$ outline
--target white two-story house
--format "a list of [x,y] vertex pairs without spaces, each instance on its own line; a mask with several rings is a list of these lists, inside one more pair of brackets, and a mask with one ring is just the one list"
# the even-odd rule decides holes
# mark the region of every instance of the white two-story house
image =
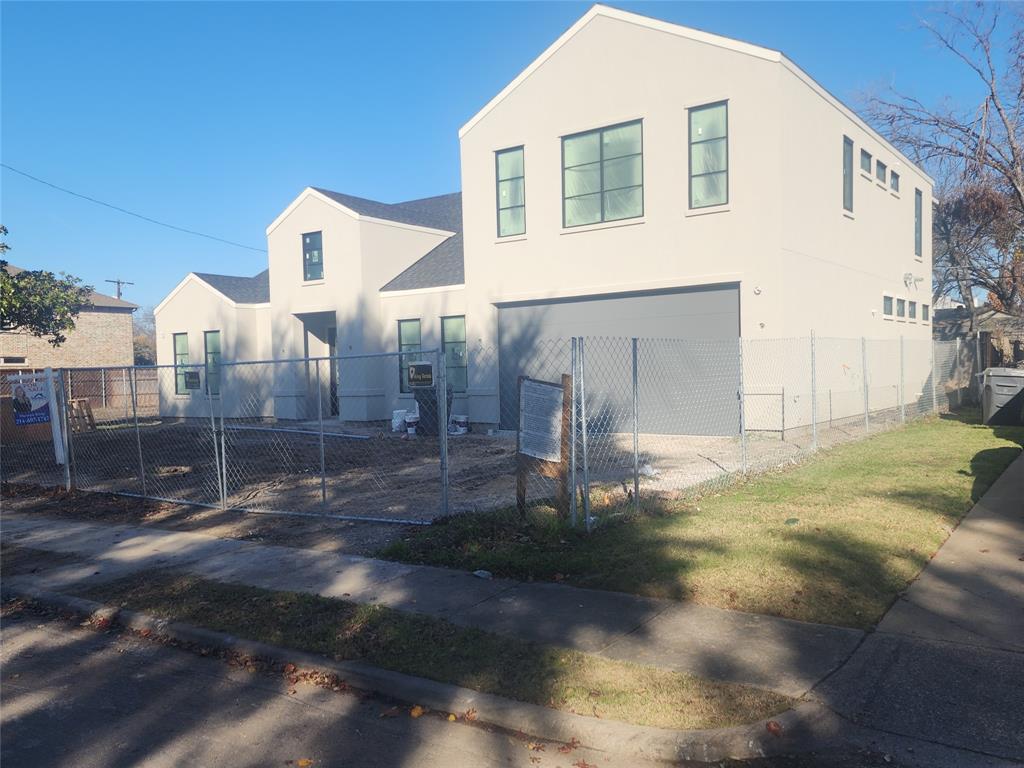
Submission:
[[[738,348],[738,340],[817,337],[927,340],[930,336],[931,213],[932,179],[780,52],[607,7],[595,5],[460,130],[462,193],[389,205],[308,187],[268,228],[269,273],[263,346],[220,335],[223,358],[242,348],[278,360],[330,354],[353,355],[444,347],[458,410],[476,422],[509,426],[515,378],[530,371],[539,343],[576,336],[703,340],[720,351]],[[396,359],[369,359],[330,383],[332,411],[344,419],[383,420],[408,397]],[[203,332],[178,288],[157,310],[159,362],[178,361],[175,338],[200,346]],[[279,377],[265,414],[287,419],[309,416],[302,403],[308,387],[300,374]],[[735,423],[725,404],[736,396],[733,384],[718,384],[724,411],[698,429],[727,430]],[[731,350],[714,367],[727,381],[743,372]],[[239,336],[262,324],[235,324]],[[673,384],[682,391],[693,384],[683,378]],[[593,361],[614,368],[616,359]]]

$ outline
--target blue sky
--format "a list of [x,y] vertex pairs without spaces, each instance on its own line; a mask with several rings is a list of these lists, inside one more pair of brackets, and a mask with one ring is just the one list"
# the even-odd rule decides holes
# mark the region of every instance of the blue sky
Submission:
[[[0,4],[0,150],[3,162],[59,185],[157,219],[263,249],[265,226],[308,184],[392,202],[458,190],[458,128],[584,12],[590,3],[4,3]],[[660,3],[615,3],[623,8],[782,50],[838,97],[855,106],[863,92],[892,83],[929,101],[945,97],[966,103],[977,99],[974,85],[952,58],[938,51],[917,21],[929,9],[922,3]],[[10,229],[8,258],[19,266],[67,271],[111,293],[104,279],[119,277],[135,282],[124,297],[145,306],[155,305],[190,270],[252,275],[265,267],[266,255],[157,227],[58,192],[3,169],[0,175],[0,220]]]

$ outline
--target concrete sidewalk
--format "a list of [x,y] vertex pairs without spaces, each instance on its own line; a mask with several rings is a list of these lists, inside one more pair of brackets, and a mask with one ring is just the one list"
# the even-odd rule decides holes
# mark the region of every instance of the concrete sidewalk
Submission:
[[1024,763],[1024,458],[1022,454],[986,492],[921,574],[842,668],[813,693],[827,703],[832,709],[857,724],[975,753],[976,761],[961,764],[985,764],[987,756]]
[[206,578],[270,589],[304,592],[412,611],[501,634],[691,673],[706,678],[758,686],[792,696],[802,695],[841,665],[865,636],[859,631],[610,592],[579,589],[567,586],[480,578],[458,571],[212,537],[201,533],[159,530],[151,527],[101,524],[10,514],[3,516],[0,534],[4,543],[78,555],[85,561],[7,580],[10,587],[22,579],[36,588],[57,591],[158,568],[177,568]]

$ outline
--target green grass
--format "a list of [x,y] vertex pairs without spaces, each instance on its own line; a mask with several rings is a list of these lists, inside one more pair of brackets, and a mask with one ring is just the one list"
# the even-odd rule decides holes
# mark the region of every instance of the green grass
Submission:
[[565,581],[576,585],[700,603],[815,622],[865,628],[875,625],[895,598],[921,570],[970,507],[1017,456],[1024,441],[1024,428],[989,428],[959,417],[932,418],[825,452],[792,469],[753,479],[696,501],[651,503],[641,517],[601,527],[589,536],[563,526],[540,510],[523,520],[514,512],[460,515],[409,533],[379,554],[386,558],[472,570],[483,569],[511,578]]
[[87,598],[284,647],[320,654],[339,660],[359,660],[375,666],[576,713],[653,726],[680,729],[716,728],[756,721],[791,707],[794,701],[769,691],[732,684],[711,682],[688,675],[521,641],[379,606],[360,605],[343,600],[227,584],[164,572],[94,586],[81,594]]

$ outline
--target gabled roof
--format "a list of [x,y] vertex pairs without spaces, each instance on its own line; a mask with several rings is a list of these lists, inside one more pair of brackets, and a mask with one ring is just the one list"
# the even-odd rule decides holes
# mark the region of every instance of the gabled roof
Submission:
[[462,233],[459,232],[438,245],[381,288],[381,292],[412,290],[464,284],[464,258]]
[[251,277],[234,276],[208,273],[192,273],[198,278],[232,301],[238,304],[260,304],[269,302],[270,298],[269,287],[269,268]]
[[[111,296],[94,291],[91,291],[90,296],[91,306],[96,308],[133,310],[139,308],[136,304]],[[11,275],[15,275],[28,270],[8,263],[5,270]]]
[[455,232],[461,230],[461,193],[453,193],[397,203],[384,203],[315,187],[311,188],[361,215],[401,223]]
[[815,93],[883,144],[924,177],[932,181],[930,175],[902,153],[883,136],[799,67],[782,52],[677,24],[599,4],[595,4],[553,43],[538,56],[514,79],[463,125],[458,132],[460,140],[481,120],[596,17],[604,17],[721,48],[779,64],[810,87]]

